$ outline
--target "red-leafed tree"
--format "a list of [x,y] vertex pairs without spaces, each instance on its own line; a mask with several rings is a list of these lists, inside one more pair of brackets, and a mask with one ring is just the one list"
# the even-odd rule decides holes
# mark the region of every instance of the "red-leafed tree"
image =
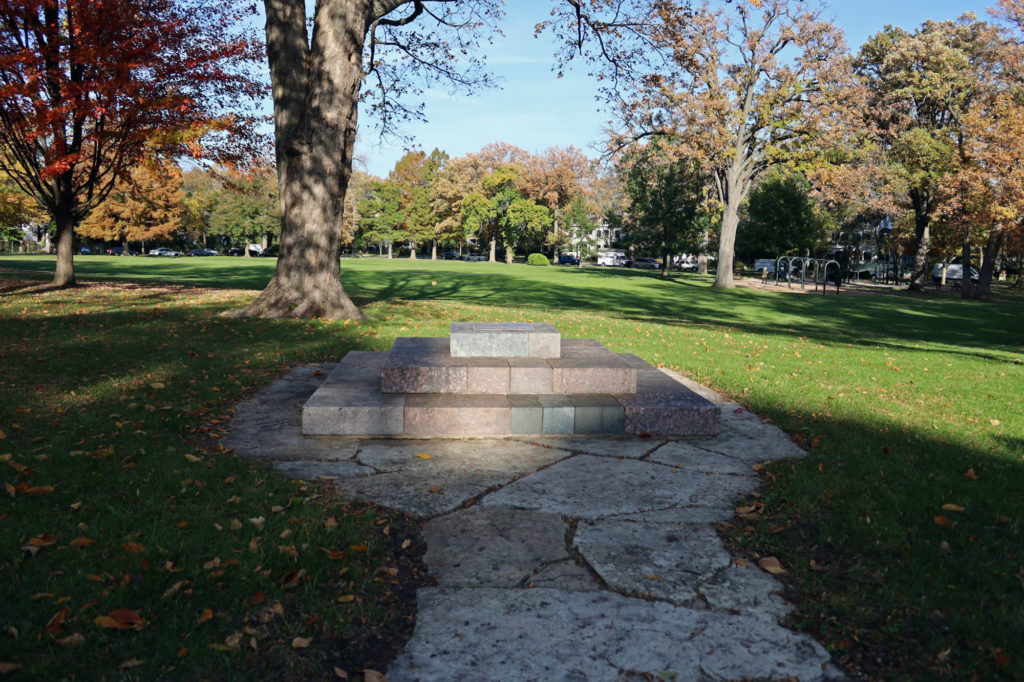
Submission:
[[56,226],[58,255],[53,286],[74,285],[72,245],[73,227],[101,202],[130,168],[151,154],[164,157],[181,154],[229,157],[255,138],[252,112],[266,90],[256,66],[263,54],[260,42],[245,34],[244,21],[250,12],[240,0],[104,0],[13,0],[0,2],[0,168],[49,212]]

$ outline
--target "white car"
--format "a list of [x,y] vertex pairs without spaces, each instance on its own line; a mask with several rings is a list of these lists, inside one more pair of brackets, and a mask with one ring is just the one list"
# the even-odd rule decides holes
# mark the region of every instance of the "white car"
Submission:
[[150,250],[149,253],[150,256],[159,256],[176,257],[181,256],[179,252],[169,248],[163,247],[159,247]]

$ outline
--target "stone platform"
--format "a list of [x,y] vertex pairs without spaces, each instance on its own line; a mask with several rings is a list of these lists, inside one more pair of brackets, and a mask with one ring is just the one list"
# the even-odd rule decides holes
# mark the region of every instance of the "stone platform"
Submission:
[[[454,323],[452,338],[398,338],[390,352],[351,351],[302,407],[302,432],[307,435],[340,435],[424,437],[593,434],[614,435],[709,436],[719,433],[720,408],[635,355],[614,353],[595,341],[583,339],[561,339],[556,330],[530,324],[512,326],[505,340],[498,324]],[[542,348],[544,355],[501,356],[458,356],[452,351],[456,346],[482,352],[508,349],[518,343],[521,351]],[[456,340],[459,334],[472,338]]]

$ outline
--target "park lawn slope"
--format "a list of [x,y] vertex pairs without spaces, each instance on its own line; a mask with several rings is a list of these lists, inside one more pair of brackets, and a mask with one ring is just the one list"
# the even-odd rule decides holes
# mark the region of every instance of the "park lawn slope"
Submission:
[[[553,323],[567,337],[593,337],[619,352],[633,352],[654,363],[679,370],[727,394],[782,427],[809,451],[807,459],[766,467],[762,495],[750,501],[757,511],[721,529],[750,560],[771,555],[781,560],[789,588],[801,611],[796,624],[818,636],[845,665],[876,678],[1024,678],[1024,660],[1017,643],[1024,640],[1024,517],[1018,497],[1024,486],[1024,352],[1024,299],[1003,289],[992,304],[965,302],[944,292],[866,296],[796,295],[775,289],[714,291],[706,278],[687,275],[664,280],[648,273],[594,268],[555,268],[379,259],[344,259],[345,285],[371,319],[361,323],[225,321],[213,313],[247,300],[231,294],[195,312],[220,334],[251,343],[271,329],[288,331],[269,351],[277,363],[334,358],[349,348],[386,349],[396,336],[443,336],[454,320],[540,321]],[[177,264],[194,272],[216,267],[230,275],[230,259],[226,265]]]

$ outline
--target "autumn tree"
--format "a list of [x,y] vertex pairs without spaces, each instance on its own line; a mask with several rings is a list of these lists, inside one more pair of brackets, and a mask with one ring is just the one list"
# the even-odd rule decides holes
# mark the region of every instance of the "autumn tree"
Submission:
[[563,223],[565,230],[565,242],[579,255],[579,267],[582,267],[584,260],[594,254],[596,242],[592,235],[597,228],[597,224],[592,217],[592,212],[582,195],[577,194],[571,200],[563,218]]
[[399,227],[410,244],[410,258],[415,259],[418,246],[428,241],[432,242],[432,259],[436,260],[436,224],[431,208],[430,186],[435,174],[448,156],[436,149],[428,155],[421,151],[410,151],[397,161],[388,178],[397,187],[399,194],[399,210],[404,219]]
[[926,22],[912,33],[899,28],[889,27],[869,39],[861,49],[855,62],[856,71],[868,89],[869,97],[865,111],[886,162],[890,185],[902,198],[901,203],[911,212],[913,220],[914,260],[911,289],[922,289],[930,279],[929,253],[933,220],[940,205],[940,187],[958,166],[965,117],[981,95],[984,79],[978,76],[991,70],[998,36],[992,27],[977,21],[973,15],[966,15],[958,21]]
[[166,240],[174,235],[182,226],[184,192],[180,169],[171,162],[152,161],[132,169],[130,176],[120,182],[107,197],[76,229],[80,234],[98,240],[123,243],[122,255],[130,255],[129,242],[144,242]]
[[680,154],[698,161],[713,180],[722,209],[715,287],[733,288],[734,247],[741,205],[757,178],[770,167],[812,155],[823,138],[842,126],[841,114],[850,103],[843,100],[851,77],[842,33],[821,17],[821,10],[787,0],[766,0],[757,3],[735,2],[723,8],[705,3],[687,12],[674,3],[662,4],[659,23],[652,35],[658,47],[669,53],[672,68],[652,72],[635,85],[634,92],[619,105],[620,131],[612,140],[615,147],[656,134],[676,139]]
[[546,242],[553,247],[555,258],[561,244],[566,241],[566,230],[562,229],[565,211],[576,197],[589,195],[596,176],[596,163],[575,147],[560,148],[556,146],[536,155],[530,155],[522,166],[519,185],[526,196],[549,209],[553,217],[552,230]]
[[242,31],[249,12],[243,0],[225,0],[215,3],[193,0],[24,0],[0,3],[0,168],[49,213],[56,225],[58,256],[53,286],[73,285],[72,236],[74,225],[100,203],[132,167],[148,155],[170,157],[179,154],[226,156],[236,152],[241,142],[253,140],[254,117],[249,114],[265,90],[252,66],[263,56],[258,43]]

